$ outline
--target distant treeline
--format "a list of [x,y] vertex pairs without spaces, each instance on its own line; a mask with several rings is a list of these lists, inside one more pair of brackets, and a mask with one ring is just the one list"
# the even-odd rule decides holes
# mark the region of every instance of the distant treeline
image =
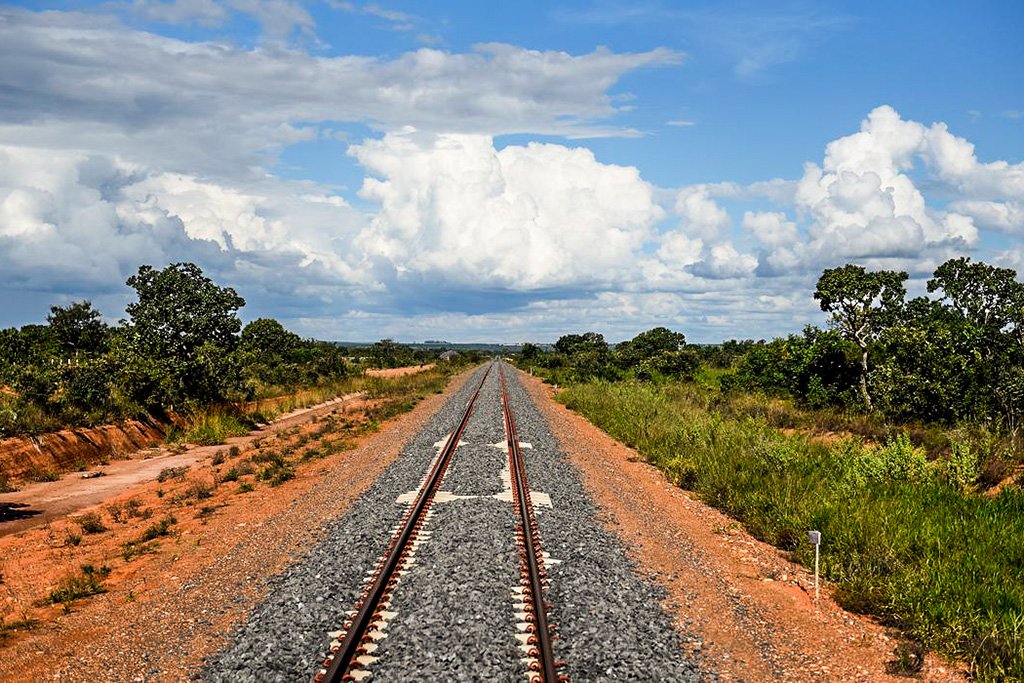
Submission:
[[458,358],[460,362],[472,363],[480,362],[491,355],[481,349],[464,348],[458,352],[449,347],[397,343],[389,337],[365,346],[345,345],[345,352],[348,357],[366,367],[379,368],[384,369],[411,366],[435,362],[440,359],[451,358]]
[[273,319],[259,318],[243,326],[237,314],[246,302],[232,288],[218,286],[193,263],[174,263],[160,271],[144,264],[127,282],[137,296],[118,325],[108,325],[88,300],[51,308],[46,323],[0,330],[0,436],[48,431],[69,426],[92,425],[128,418],[192,412],[211,405],[284,393],[302,387],[318,386],[342,380],[351,369],[348,357],[363,358],[368,365],[385,367],[434,361],[441,351],[412,350],[385,339],[365,349],[347,349],[329,342],[300,338]]
[[659,327],[612,347],[596,332],[561,336],[550,353],[528,343],[520,353],[525,364],[548,368],[553,382],[591,380],[692,378],[700,372],[715,368],[723,389],[754,390],[789,396],[810,407],[835,407],[873,412],[898,421],[919,420],[952,424],[968,420],[1015,431],[1024,413],[1024,285],[1016,280],[1016,271],[958,257],[940,265],[926,285],[931,296],[906,299],[907,272],[871,271],[853,264],[823,271],[813,295],[830,318],[829,329],[807,326],[802,333],[765,341],[728,341],[721,345],[687,345],[684,334]]

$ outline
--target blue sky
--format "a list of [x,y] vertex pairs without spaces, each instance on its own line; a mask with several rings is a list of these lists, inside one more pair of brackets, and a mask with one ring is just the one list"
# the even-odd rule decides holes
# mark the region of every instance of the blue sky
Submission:
[[0,301],[0,327],[42,321],[49,305],[87,298],[115,321],[130,297],[123,283],[140,265],[192,261],[248,299],[243,317],[272,316],[303,335],[342,339],[553,340],[562,333],[596,329],[615,341],[660,324],[681,330],[693,341],[772,336],[823,320],[810,295],[821,269],[849,262],[910,271],[912,292],[947,258],[965,255],[1021,270],[1024,221],[1024,5],[1018,2],[644,3],[303,2],[299,0],[129,0],[122,2],[58,2],[0,6]]

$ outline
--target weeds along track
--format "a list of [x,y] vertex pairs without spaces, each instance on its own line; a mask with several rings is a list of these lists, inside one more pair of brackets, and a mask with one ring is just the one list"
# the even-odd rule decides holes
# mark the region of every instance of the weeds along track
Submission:
[[420,433],[413,436],[398,459],[344,516],[325,529],[325,538],[271,583],[266,600],[234,634],[229,646],[206,662],[203,680],[360,681],[482,680],[551,683],[573,680],[698,680],[696,663],[683,656],[681,641],[658,606],[656,590],[635,576],[618,543],[601,530],[576,474],[565,461],[541,416],[515,378],[499,360],[479,369]]

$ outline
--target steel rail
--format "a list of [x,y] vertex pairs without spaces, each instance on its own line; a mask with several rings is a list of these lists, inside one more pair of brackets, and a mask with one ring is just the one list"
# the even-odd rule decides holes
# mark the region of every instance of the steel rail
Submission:
[[[541,552],[541,545],[526,478],[525,465],[520,449],[503,367],[499,366],[502,400],[512,480],[525,547],[525,557],[528,575],[530,596],[532,602],[537,651],[535,657],[540,662],[539,683],[558,683],[560,679],[554,657],[551,631],[543,596],[545,574],[542,570],[538,558]],[[535,675],[530,681],[539,681]]]
[[412,507],[405,517],[405,522],[388,549],[385,562],[361,601],[356,614],[346,626],[346,632],[337,649],[333,648],[329,656],[330,662],[323,662],[327,672],[314,676],[315,681],[326,683],[337,683],[352,679],[346,675],[363,651],[370,627],[379,616],[380,604],[396,585],[395,573],[407,555],[408,546],[422,525],[422,518],[430,505],[451,458],[467,425],[476,400],[491,369],[489,365],[466,406],[460,421],[436,460]]

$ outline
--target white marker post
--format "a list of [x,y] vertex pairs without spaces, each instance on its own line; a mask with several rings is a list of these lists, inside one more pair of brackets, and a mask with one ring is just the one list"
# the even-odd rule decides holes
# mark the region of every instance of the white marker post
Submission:
[[820,531],[810,530],[808,534],[809,541],[815,546],[814,582],[815,590],[815,602],[817,603],[819,599],[819,550],[821,539],[821,535]]

